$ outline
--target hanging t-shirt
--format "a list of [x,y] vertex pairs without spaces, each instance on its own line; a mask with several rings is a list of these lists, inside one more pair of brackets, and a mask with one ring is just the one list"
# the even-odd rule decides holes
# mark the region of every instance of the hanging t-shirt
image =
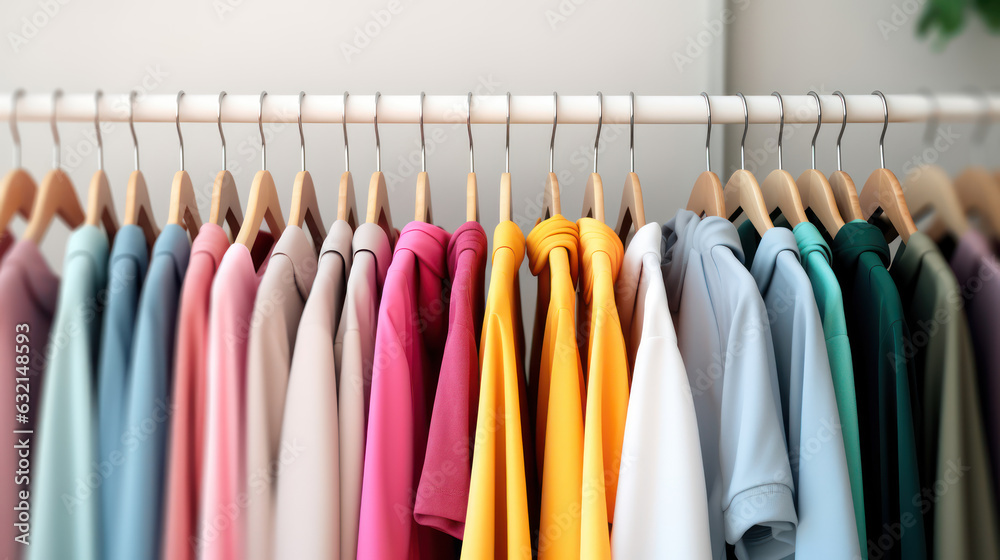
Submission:
[[856,558],[861,556],[845,451],[839,431],[840,422],[822,325],[809,279],[801,265],[795,237],[789,229],[778,227],[768,230],[761,238],[752,224],[747,220],[739,228],[743,249],[767,310],[776,360],[779,388],[798,519],[794,552],[804,558]]
[[542,342],[538,346],[538,364],[531,370],[539,373],[531,379],[536,406],[536,446],[541,498],[538,555],[539,560],[570,558],[580,558],[584,436],[583,407],[585,388],[576,335],[576,285],[579,263],[579,233],[577,225],[559,214],[537,224],[527,237],[527,252],[531,273],[539,277],[538,312],[544,313],[541,325],[537,324],[534,336]]
[[345,294],[343,310],[334,348],[335,369],[339,376],[338,384],[340,491],[340,558],[352,560],[357,557],[361,496],[366,444],[368,415],[378,312],[387,270],[392,259],[392,250],[389,239],[381,227],[372,222],[357,226],[352,242],[353,260]]
[[[274,496],[278,469],[284,464],[290,463],[300,450],[280,448],[280,433],[289,373],[298,325],[316,273],[317,257],[304,231],[294,224],[285,228],[274,249],[257,291],[250,328],[246,373],[246,487],[249,493],[246,514],[246,559],[251,560],[266,560],[272,556]],[[287,457],[278,457],[282,450]]]
[[919,502],[920,484],[911,395],[914,371],[906,355],[908,332],[898,291],[886,268],[889,262],[889,249],[878,227],[857,219],[844,225],[832,241],[834,269],[843,291],[855,373],[869,556],[890,559],[920,559],[926,557],[923,521]]
[[129,368],[124,427],[137,436],[125,442],[126,460],[122,468],[118,522],[113,532],[112,559],[156,558],[161,548],[161,529],[163,525],[163,494],[166,469],[166,448],[171,410],[170,399],[179,295],[189,259],[191,244],[188,240],[188,233],[179,224],[167,224],[159,235],[153,247],[148,274],[142,288],[135,325],[135,336]]
[[469,495],[472,455],[471,447],[474,435],[479,392],[479,362],[477,346],[483,318],[485,269],[488,245],[484,230],[478,222],[467,222],[457,229],[448,242],[448,264],[451,286],[448,330],[428,435],[426,451],[415,500],[414,517],[418,523],[439,530],[459,539],[463,537]]
[[528,421],[523,359],[523,331],[517,275],[525,253],[525,237],[513,221],[502,221],[494,231],[490,287],[484,315],[480,350],[481,375],[468,506],[462,549],[463,560],[495,559],[508,560],[530,558],[532,551],[529,499],[533,480],[536,474],[528,454],[532,451]]
[[358,558],[431,559],[448,558],[452,544],[443,533],[417,524],[413,517],[414,491],[418,484],[426,446],[429,421],[448,325],[448,299],[445,290],[448,233],[437,226],[423,222],[410,222],[400,234],[386,278],[378,319],[371,384],[371,396],[361,498],[358,551]]
[[[267,268],[269,253],[257,270],[251,251],[241,244],[233,244],[225,253],[212,284],[208,334],[208,377],[205,424],[205,460],[203,470],[203,492],[199,512],[198,557],[216,560],[242,560],[245,556],[245,510],[247,503],[245,439],[246,435],[246,402],[247,346],[254,317],[254,302],[258,286]],[[265,232],[259,232],[255,248],[262,238],[273,243],[273,238]]]
[[96,402],[97,354],[106,285],[109,247],[106,233],[95,226],[85,225],[74,231],[68,240],[55,319],[50,335],[50,346],[45,372],[46,383],[42,397],[31,489],[31,545],[27,548],[30,560],[96,560],[102,557],[99,486],[105,472],[121,468],[110,461],[98,463],[97,448]]
[[621,454],[624,459],[620,471],[611,543],[613,558],[654,558],[667,552],[678,558],[703,560],[711,558],[712,553],[704,469],[696,415],[692,395],[671,317],[660,265],[662,239],[660,224],[648,223],[635,233],[626,250],[615,288],[617,308],[626,342],[632,379]]
[[208,327],[212,281],[224,254],[231,244],[223,228],[213,223],[202,224],[190,250],[190,258],[181,289],[174,366],[172,371],[173,385],[170,403],[173,408],[170,421],[166,479],[162,557],[173,560],[193,560],[197,558],[196,539],[198,528],[198,511],[202,495],[202,480],[205,432],[205,413],[208,379]]
[[19,473],[21,459],[32,459],[31,452],[38,435],[34,430],[43,398],[43,373],[49,354],[49,335],[59,289],[59,279],[51,270],[35,243],[23,239],[14,244],[7,254],[0,269],[0,333],[9,344],[0,345],[0,362],[13,369],[8,383],[0,384],[0,399],[17,407],[16,412],[5,416],[0,428],[0,460],[3,482],[0,486],[0,503],[6,504],[0,516],[0,557],[18,560],[28,555],[29,543],[34,542],[30,522],[34,513],[29,506],[31,495],[29,484],[31,473]]
[[[333,223],[321,248],[316,275],[298,323],[281,422],[278,458],[297,448],[302,451],[294,460],[280,465],[275,483],[274,546],[268,558],[294,558],[300,560],[338,558],[340,553],[340,495],[337,383],[334,348],[352,257],[351,246],[352,230],[346,221],[340,220]],[[269,269],[276,265],[277,249]]]
[[[1000,558],[1000,534],[996,531],[999,525],[990,474],[989,454],[979,405],[975,358],[960,289],[953,272],[933,241],[925,234],[916,231],[899,249],[889,271],[899,290],[911,336],[907,356],[914,364],[919,385],[913,388],[922,401],[918,433],[922,433],[920,465],[921,489],[933,489],[933,495],[921,494],[919,501],[930,536],[930,549],[937,560]],[[948,485],[946,491],[940,491],[938,480]]]
[[122,517],[122,474],[125,464],[130,461],[135,441],[126,423],[126,399],[130,379],[128,375],[140,292],[146,275],[149,258],[144,231],[137,225],[124,225],[115,236],[108,262],[106,301],[100,338],[97,376],[98,460],[119,464],[105,476],[100,487],[103,524],[102,540],[106,551],[111,557],[117,558],[115,547]]
[[794,552],[796,516],[771,333],[764,304],[755,281],[743,263],[743,253],[736,229],[729,221],[716,217],[703,218],[683,209],[662,228],[663,239],[662,272],[681,353],[685,364],[697,415],[707,492],[713,559],[726,558],[726,543],[734,545],[738,558],[782,558]]

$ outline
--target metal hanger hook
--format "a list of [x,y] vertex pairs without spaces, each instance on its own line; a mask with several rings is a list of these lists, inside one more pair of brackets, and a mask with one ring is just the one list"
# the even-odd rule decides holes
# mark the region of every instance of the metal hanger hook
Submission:
[[629,143],[630,165],[630,172],[634,172],[635,167],[634,162],[635,161],[634,154],[634,135],[635,121],[634,114],[635,96],[634,92],[629,92],[629,109],[630,115],[629,136],[630,134]]
[[597,131],[594,144],[594,163],[593,172],[597,174],[598,168],[599,144],[603,118],[603,95],[599,90],[596,95],[598,99],[598,122]]
[[261,169],[266,171],[266,143],[262,123],[263,103],[266,96],[268,95],[266,91],[262,91],[259,97],[258,120],[258,124],[261,143]]
[[474,154],[473,138],[471,124],[471,116],[472,92],[468,92],[467,97],[467,126],[469,139],[470,157],[470,173],[475,173]]
[[837,166],[837,171],[842,171],[841,146],[842,137],[843,137],[848,119],[848,113],[846,101],[846,98],[841,91],[837,90],[832,94],[840,98],[842,105],[843,114],[842,125],[838,135],[836,144]]
[[749,121],[748,106],[745,97],[742,92],[738,92],[737,95],[740,99],[742,103],[744,115],[744,128],[740,144],[741,169],[745,169],[745,141],[748,131]]
[[175,121],[179,142],[180,164],[180,169],[181,171],[185,170],[184,145],[180,124],[180,109],[181,99],[186,93],[182,90],[177,93],[176,102]]
[[706,171],[711,171],[710,148],[710,143],[712,127],[712,113],[709,95],[705,92],[701,92],[700,95],[704,97],[706,103],[707,115],[707,126],[705,155],[706,159]]
[[375,94],[374,98],[373,121],[375,134],[376,148],[376,172],[381,172],[380,142],[380,140],[377,116],[378,102],[381,95],[378,91]]
[[426,155],[424,131],[424,119],[423,115],[425,92],[421,92],[420,95],[419,120],[420,136],[421,160],[421,172],[426,172]]
[[227,167],[227,150],[226,141],[222,124],[222,108],[223,98],[227,95],[227,91],[221,91],[218,98],[217,123],[221,141],[223,165],[222,163],[222,170],[225,171]]
[[19,99],[25,95],[25,89],[18,89],[13,93],[12,98],[10,126],[11,134],[13,141],[13,159],[14,169],[20,168],[22,159],[21,154],[22,150],[20,137],[17,122],[17,108]]
[[775,91],[770,95],[777,97],[779,116],[779,126],[777,144],[778,168],[779,170],[783,169],[782,160],[782,140],[784,119],[783,104],[782,98],[779,92]]
[[810,91],[806,94],[815,98],[817,106],[817,125],[811,141],[811,159],[812,169],[816,169],[816,142],[822,123],[822,106],[818,94],[814,91]]
[[95,110],[94,121],[97,145],[98,165],[98,169],[103,171],[104,167],[103,148],[103,144],[100,126],[99,116],[100,106],[100,101],[103,95],[102,90],[97,90],[94,97],[95,103]]
[[133,141],[134,163],[135,172],[139,170],[139,150],[137,137],[134,126],[134,105],[138,94],[136,90],[131,90],[129,96],[129,127]]
[[349,94],[346,90],[343,95],[342,112],[342,122],[344,138],[345,169],[349,174],[350,170],[349,149],[346,121],[347,102]]
[[549,159],[549,172],[552,173],[554,169],[554,144],[558,119],[558,93],[553,91],[553,126],[550,140]]
[[883,129],[880,136],[879,143],[880,160],[881,168],[885,168],[884,147],[884,140],[888,126],[889,118],[887,103],[885,96],[880,90],[874,90],[871,95],[877,95],[880,99],[882,103],[884,115]]
[[300,91],[298,98],[298,114],[297,116],[298,128],[300,136],[301,169],[304,172],[306,168],[305,157],[305,144],[303,127],[302,122],[302,103],[303,99],[306,95],[304,91]]
[[52,101],[52,117],[50,121],[51,130],[53,135],[54,142],[53,153],[53,168],[58,169],[61,164],[61,151],[60,138],[57,125],[57,118],[58,100],[63,96],[63,89],[57,89],[53,92]]
[[506,92],[506,123],[505,146],[505,173],[509,173],[509,163],[510,141],[510,126],[511,92]]

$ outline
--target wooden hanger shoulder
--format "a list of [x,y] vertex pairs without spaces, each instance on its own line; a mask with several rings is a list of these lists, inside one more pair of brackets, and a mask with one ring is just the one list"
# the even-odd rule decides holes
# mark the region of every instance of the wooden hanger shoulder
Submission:
[[242,226],[235,242],[252,249],[260,231],[262,224],[266,222],[271,234],[275,239],[279,238],[284,229],[285,224],[276,187],[270,172],[262,169],[256,174],[251,187],[246,214]]
[[861,208],[857,189],[855,184],[851,177],[844,171],[839,170],[832,173],[829,179],[830,186],[837,205],[837,208],[844,221],[864,220],[864,216]]
[[974,166],[965,169],[955,180],[953,184],[961,206],[965,215],[979,215],[993,238],[1000,238],[1000,185],[995,177],[982,167]]
[[796,181],[803,208],[812,210],[828,233],[832,236],[836,236],[845,223],[838,209],[837,202],[830,184],[826,177],[816,169],[808,169],[801,174]]
[[733,221],[741,212],[746,213],[748,218],[761,236],[774,226],[769,216],[760,187],[752,173],[744,169],[738,169],[733,174],[723,189],[725,200],[725,209],[730,215],[728,220]]
[[338,193],[337,220],[346,221],[353,231],[356,229],[359,222],[354,185],[352,176],[350,172],[344,172],[341,176],[339,184]]
[[118,218],[114,206],[112,195],[106,173],[102,170],[98,170],[92,176],[88,192],[88,200],[85,224],[97,227],[103,225],[108,237],[111,242],[118,230]]
[[431,193],[428,173],[423,171],[418,173],[416,187],[415,212],[415,221],[433,223],[433,216],[431,200]]
[[628,238],[630,231],[642,228],[646,223],[644,211],[642,190],[637,173],[629,172],[624,184],[618,217],[616,221],[615,231],[624,244]]
[[554,172],[549,172],[544,185],[543,198],[543,219],[547,219],[553,216],[561,214],[560,190],[557,176]]
[[605,220],[603,184],[599,173],[591,173],[584,188],[583,205],[581,215],[583,217],[593,218],[603,223]]
[[795,180],[790,173],[782,169],[777,169],[769,173],[760,187],[769,215],[773,214],[774,210],[779,210],[792,227],[808,221]]
[[875,169],[866,181],[859,196],[859,201],[864,219],[869,220],[880,208],[889,220],[898,235],[906,242],[917,229],[908,208],[900,183],[894,174],[886,168]]
[[234,237],[241,228],[243,220],[243,211],[234,177],[229,171],[224,170],[217,173],[213,186],[210,216],[210,222],[222,227],[227,222]]
[[478,191],[476,174],[473,171],[467,174],[466,203],[466,220],[478,222],[480,218],[479,209]]
[[694,184],[687,204],[686,209],[702,216],[728,217],[726,213],[725,202],[721,181],[715,173],[710,171],[704,171],[699,175]]
[[186,229],[191,239],[194,240],[202,224],[192,183],[189,174],[182,170],[175,173],[173,178],[168,216],[168,224],[175,224],[180,225]]
[[366,223],[373,223],[379,225],[385,232],[390,241],[394,239],[395,234],[391,216],[389,200],[384,174],[381,172],[374,172],[370,181],[367,200]]
[[511,221],[512,217],[512,190],[511,177],[510,173],[506,172],[501,174],[499,200],[499,221]]
[[123,225],[138,225],[142,230],[147,243],[147,247],[151,249],[160,231],[156,223],[146,182],[141,171],[135,170],[130,175],[126,189],[126,199],[125,212],[122,221]]
[[930,212],[934,212],[936,218],[926,232],[932,239],[939,240],[948,232],[957,238],[962,236],[969,229],[969,224],[950,177],[939,165],[921,165],[910,172],[904,180],[903,190],[911,216],[916,219]]
[[308,230],[311,235],[316,251],[319,251],[326,237],[326,231],[323,222],[313,181],[309,172],[304,170],[297,173],[293,184],[292,199],[288,223]]
[[15,215],[21,215],[25,220],[29,218],[38,188],[31,176],[22,168],[16,168],[7,173],[0,182],[0,233],[6,229]]
[[41,243],[48,228],[54,218],[59,217],[70,229],[74,229],[84,222],[86,217],[79,198],[68,175],[60,169],[53,169],[46,174],[41,183],[35,198],[28,226],[23,237],[32,241],[37,244]]

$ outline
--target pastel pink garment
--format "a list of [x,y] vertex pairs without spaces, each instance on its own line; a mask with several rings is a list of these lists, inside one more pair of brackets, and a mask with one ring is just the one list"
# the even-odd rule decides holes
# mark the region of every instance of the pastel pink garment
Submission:
[[413,518],[414,493],[420,476],[427,438],[432,399],[440,367],[448,320],[448,299],[443,287],[446,276],[446,249],[450,235],[439,227],[421,222],[411,222],[401,232],[385,282],[377,327],[361,502],[358,553],[359,559],[434,560],[450,557],[446,536],[436,530],[418,525]]
[[484,313],[484,282],[488,243],[485,232],[479,222],[466,222],[452,235],[448,247],[448,268],[452,281],[448,331],[433,408],[422,472],[415,501],[414,516],[419,524],[437,529],[459,539],[463,538],[470,486],[473,437],[478,410],[479,382],[479,363],[477,346]]
[[[28,387],[28,421],[23,424],[17,422],[13,410],[3,416],[0,440],[0,460],[4,474],[0,488],[0,502],[3,506],[0,518],[0,558],[16,560],[27,556],[27,546],[14,540],[27,526],[17,527],[19,515],[27,509],[21,503],[19,493],[28,490],[27,478],[15,479],[20,452],[25,446],[18,447],[20,438],[31,437],[30,445],[36,444],[33,434],[15,434],[14,430],[32,430],[39,416],[42,388],[42,375],[46,360],[48,339],[58,295],[59,280],[50,269],[35,243],[28,240],[17,241],[4,258],[0,271],[0,332],[5,343],[0,345],[0,361],[9,372],[9,378],[0,385],[0,398],[11,407],[21,403],[17,395],[25,394],[23,387]],[[27,376],[23,376],[15,369],[27,365]],[[20,365],[19,356],[26,356],[28,364]],[[16,337],[21,334],[28,337],[19,344]]]
[[198,510],[201,496],[205,419],[205,403],[208,379],[208,328],[212,282],[230,242],[223,228],[213,223],[206,223],[200,229],[192,245],[189,263],[181,291],[175,352],[170,440],[168,444],[163,545],[163,558],[174,560],[193,560],[197,557],[194,541],[198,525]]
[[213,281],[208,334],[208,381],[206,405],[206,428],[203,475],[203,493],[199,510],[198,557],[207,560],[242,560],[246,557],[243,549],[246,518],[245,409],[247,350],[256,293],[267,266],[268,255],[257,271],[250,251],[241,244],[233,244],[226,252]]

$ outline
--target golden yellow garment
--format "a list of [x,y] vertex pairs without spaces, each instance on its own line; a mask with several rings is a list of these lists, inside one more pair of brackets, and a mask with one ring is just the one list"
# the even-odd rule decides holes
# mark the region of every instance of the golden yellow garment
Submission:
[[527,476],[535,476],[534,472],[526,473],[525,448],[523,438],[522,409],[526,406],[522,357],[523,336],[517,280],[518,269],[524,257],[525,240],[518,226],[511,221],[499,223],[494,232],[493,264],[484,318],[480,349],[481,381],[469,498],[461,560],[514,559],[531,559],[531,548]]
[[628,363],[627,352],[616,304],[614,288],[624,255],[623,244],[613,230],[602,222],[591,218],[583,218],[577,221],[580,236],[581,266],[580,294],[583,312],[581,321],[589,325],[586,367],[587,394],[585,412],[581,520],[581,559],[611,560],[609,523],[613,519],[629,394]]
[[539,364],[531,369],[538,377],[530,379],[536,396],[536,445],[541,484],[541,502],[538,553],[539,560],[580,560],[583,453],[583,411],[584,383],[576,335],[576,299],[575,286],[578,268],[579,233],[576,225],[559,214],[536,225],[527,238],[527,250],[531,272],[539,278],[539,307],[547,309],[542,330],[536,325],[535,337],[543,336],[538,354]]

